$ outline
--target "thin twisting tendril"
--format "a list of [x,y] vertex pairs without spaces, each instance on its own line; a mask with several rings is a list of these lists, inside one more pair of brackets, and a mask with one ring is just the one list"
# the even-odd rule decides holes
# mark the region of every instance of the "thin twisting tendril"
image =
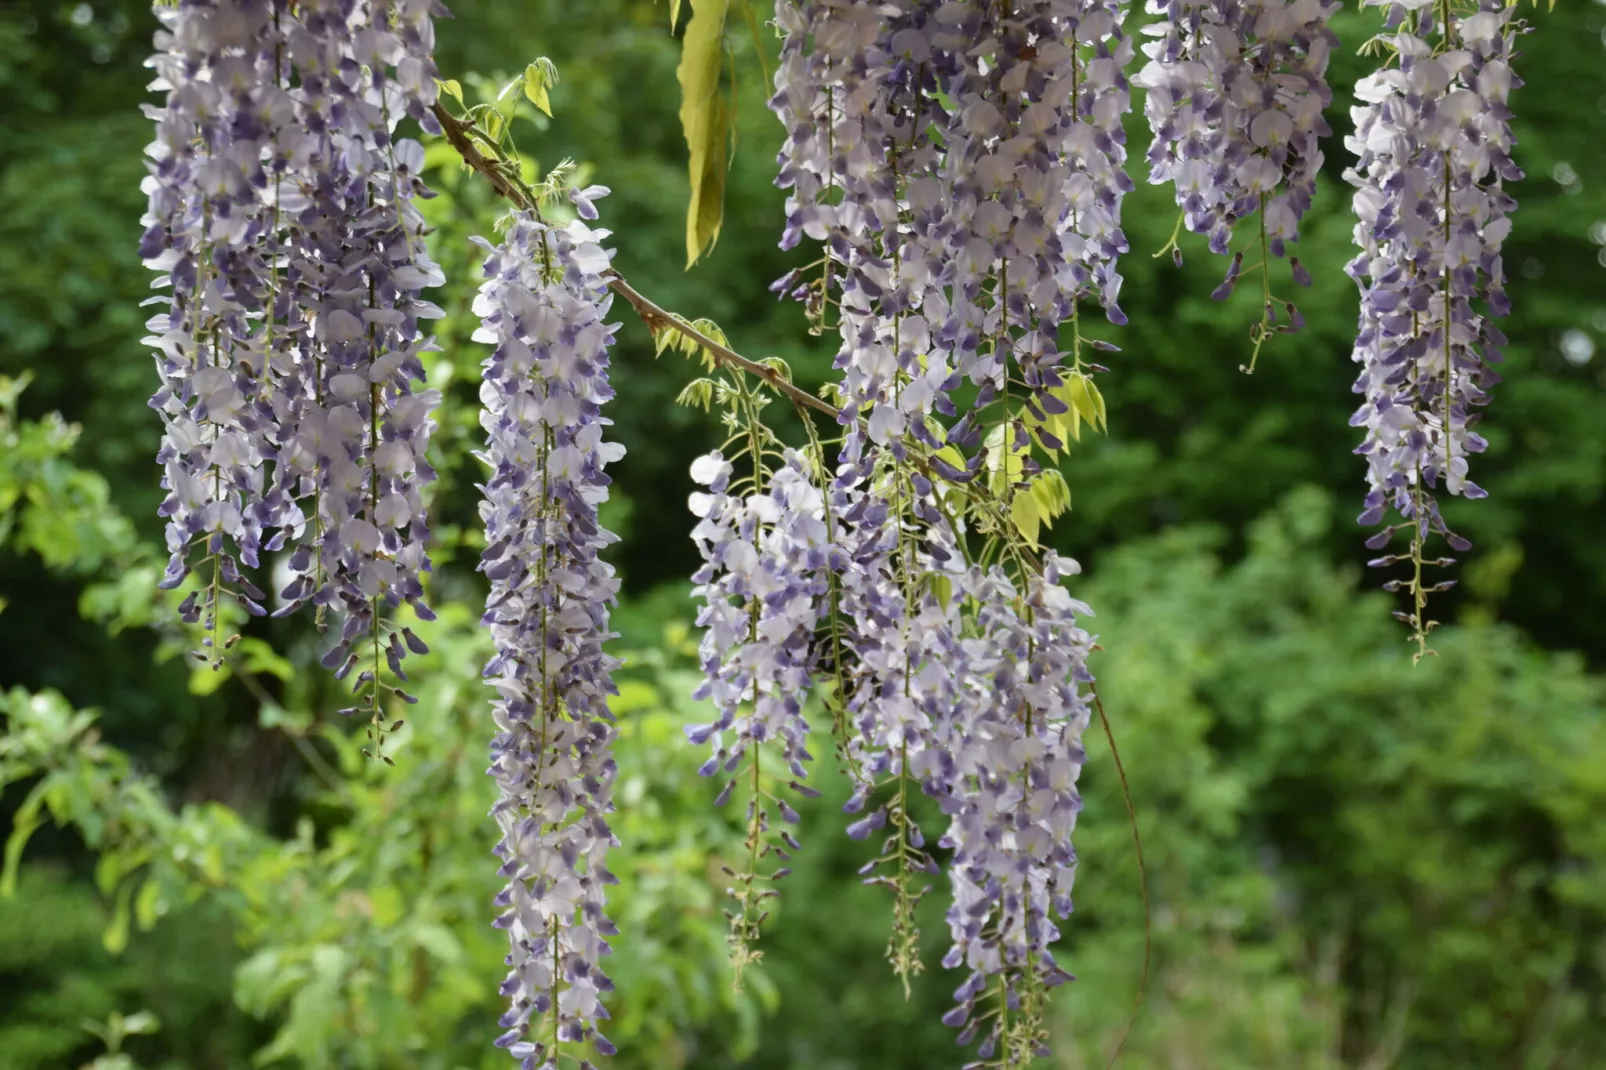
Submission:
[[1144,922],[1144,945],[1142,970],[1131,1014],[1106,1064],[1106,1070],[1113,1066],[1121,1053],[1139,1016],[1146,993],[1150,973],[1152,944],[1152,914],[1149,887],[1138,822],[1129,784],[1111,725],[1095,683],[1089,689],[1111,752],[1120,783],[1129,820],[1139,873]]

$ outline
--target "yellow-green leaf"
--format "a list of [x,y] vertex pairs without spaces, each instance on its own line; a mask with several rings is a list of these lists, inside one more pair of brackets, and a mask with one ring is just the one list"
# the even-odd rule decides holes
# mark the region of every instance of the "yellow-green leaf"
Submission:
[[723,60],[723,36],[729,0],[691,0],[693,13],[684,35],[677,77],[682,89],[682,102],[679,115],[689,151],[690,199],[687,214],[688,269],[717,239],[722,221],[725,176],[728,164],[727,141],[731,114],[719,87]]
[[1068,438],[1079,441],[1080,435],[1081,416],[1076,401],[1076,388],[1072,385],[1080,378],[1073,373],[1062,385],[1051,388],[1049,393],[1066,406],[1068,411],[1051,417],[1052,431],[1063,443]]
[[0,898],[8,898],[15,893],[21,852],[31,835],[44,823],[39,814],[39,804],[35,797],[42,801],[43,793],[37,791],[28,798],[33,804],[31,809],[26,802],[13,821],[13,828],[5,843],[3,864],[0,868]]
[[399,891],[391,885],[378,885],[370,890],[369,895],[370,918],[379,929],[387,929],[399,922],[405,914],[405,904]]
[[1029,486],[1029,492],[1039,511],[1046,520],[1051,520],[1055,513],[1052,489],[1048,485],[1047,481],[1040,476],[1032,480]]
[[1104,400],[1094,381],[1090,377],[1086,382],[1086,389],[1092,408],[1096,415],[1096,427],[1102,433],[1107,433],[1106,409]]
[[666,326],[654,327],[653,334],[653,340],[655,348],[655,356],[659,356],[668,348],[677,344],[680,335],[678,331],[671,327]]
[[192,661],[189,679],[189,690],[191,694],[204,697],[216,692],[229,675],[221,668],[214,668],[212,660]]
[[1008,487],[1020,481],[1024,473],[1026,456],[1030,448],[1030,443],[1017,443],[1005,424],[997,424],[990,430],[984,441],[986,452],[986,465],[989,471],[989,488],[996,495],[1002,496]]
[[663,697],[653,685],[644,681],[625,679],[618,682],[618,694],[610,704],[615,714],[623,714],[653,710],[663,704]]
[[126,948],[130,927],[130,900],[133,888],[132,882],[126,882],[118,888],[111,922],[103,934],[103,946],[110,954],[119,954]]
[[1088,382],[1085,376],[1079,373],[1074,373],[1068,377],[1066,385],[1068,392],[1067,399],[1071,406],[1072,410],[1077,412],[1080,416],[1096,426],[1096,410],[1092,407],[1087,391]]
[[1091,379],[1080,372],[1070,374],[1065,385],[1061,388],[1064,392],[1061,396],[1070,406],[1073,413],[1097,430],[1103,432],[1106,428],[1106,415],[1104,399]]
[[503,115],[493,107],[485,110],[483,117],[482,125],[486,133],[496,144],[500,145],[503,131],[505,127],[505,120]]
[[1041,519],[1045,526],[1052,526],[1052,521],[1070,508],[1070,492],[1062,474],[1056,469],[1049,468],[1039,473],[1030,483],[1030,493],[1038,507]]
[[453,79],[447,79],[443,80],[438,80],[438,85],[441,91],[455,99],[460,107],[464,106],[461,86],[457,80]]
[[[706,337],[722,346],[729,348],[729,340],[717,323],[707,318],[700,318],[691,322],[690,326]],[[700,348],[700,344],[688,337],[688,341],[694,348]]]
[[154,927],[162,912],[159,887],[154,880],[146,879],[134,899],[134,915],[140,931],[148,931]]
[[1015,528],[1031,546],[1037,547],[1041,523],[1041,517],[1033,494],[1015,494],[1010,503],[1011,520]]
[[524,79],[524,91],[527,98],[534,106],[549,117],[552,116],[545,73],[538,64],[532,63],[527,66]]

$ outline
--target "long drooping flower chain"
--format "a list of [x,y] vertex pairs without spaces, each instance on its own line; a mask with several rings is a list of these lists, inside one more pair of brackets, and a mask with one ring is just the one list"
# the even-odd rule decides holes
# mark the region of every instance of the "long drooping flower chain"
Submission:
[[474,339],[495,346],[484,366],[481,421],[488,437],[482,459],[491,469],[480,510],[487,537],[480,567],[491,583],[484,618],[497,648],[483,673],[496,691],[491,771],[501,796],[492,811],[503,833],[497,850],[508,885],[497,901],[511,942],[504,993],[511,1001],[499,1042],[531,1068],[559,1065],[559,1056],[588,1041],[606,1055],[612,1046],[597,1030],[600,994],[613,988],[599,963],[615,930],[604,913],[606,886],[616,881],[605,866],[606,851],[617,842],[607,822],[616,767],[611,751],[615,731],[608,703],[616,661],[603,650],[619,583],[599,553],[617,538],[599,524],[598,508],[608,497],[607,465],[623,456],[623,447],[605,440],[604,406],[611,398],[607,351],[617,324],[609,324],[608,254],[601,245],[608,234],[577,221],[559,228],[526,211],[513,215],[502,244],[491,246],[474,312],[482,321]]
[[[971,970],[951,1021],[966,1041],[982,1032],[981,1058],[1018,1066],[1044,1047],[1043,995],[1067,975],[1052,962],[1050,912],[1068,913],[1080,730],[1089,638],[1073,624],[1079,607],[1058,586],[1060,562],[1025,563],[1026,541],[995,513],[974,525],[990,538],[973,548],[965,515],[952,511],[966,484],[988,483],[1005,509],[1038,470],[1031,443],[1058,450],[1048,417],[1065,413],[1068,377],[1083,374],[1079,303],[1095,300],[1119,323],[1117,257],[1125,251],[1118,206],[1130,183],[1121,168],[1127,46],[1114,5],[1043,1],[1038,3],[782,4],[783,58],[773,105],[788,130],[779,182],[789,190],[786,246],[808,236],[824,243],[817,280],[798,272],[778,284],[802,297],[823,324],[836,314],[843,436],[829,496],[841,650],[852,658],[835,695],[857,784],[849,835],[886,837],[866,871],[895,895],[892,965],[905,977],[919,967],[912,910],[935,866],[913,809],[910,787],[937,800],[949,823],[941,842],[953,850],[950,964]],[[976,395],[962,416],[953,397],[968,384]],[[1062,797],[1035,790],[1045,775],[1065,789]],[[1060,326],[1072,329],[1073,351],[1060,353]],[[1064,615],[1050,625],[1044,598]],[[1002,702],[1017,686],[1034,694]]]
[[[1272,294],[1271,266],[1298,237],[1299,222],[1311,204],[1323,158],[1319,141],[1331,132],[1322,114],[1333,98],[1325,74],[1337,37],[1328,24],[1340,5],[1334,0],[1270,0],[1252,4],[1239,0],[1149,0],[1148,11],[1159,18],[1144,31],[1157,39],[1143,47],[1150,59],[1135,81],[1147,91],[1145,111],[1154,137],[1148,155],[1151,182],[1171,185],[1186,229],[1207,235],[1211,252],[1231,257],[1226,277],[1212,296],[1225,300],[1241,279],[1259,272],[1261,319],[1251,330],[1252,354],[1245,371],[1253,371],[1262,346],[1274,333],[1296,330],[1304,322],[1294,303]],[[1236,225],[1254,216],[1259,231],[1250,244],[1251,266],[1231,246]],[[1304,286],[1312,281],[1296,256],[1289,259],[1293,280]],[[1175,234],[1167,247],[1179,265],[1183,256]]]
[[340,636],[324,660],[342,678],[356,671],[357,706],[381,733],[389,693],[412,698],[386,681],[406,681],[401,661],[422,642],[384,618],[406,603],[421,616],[428,532],[420,488],[435,475],[425,458],[439,394],[424,388],[422,320],[442,315],[420,293],[444,280],[428,255],[414,198],[429,195],[420,178],[423,148],[392,133],[409,114],[434,129],[433,7],[428,2],[293,4],[280,0],[190,0],[157,10],[163,24],[153,61],[166,101],[147,109],[158,124],[146,186],[150,200],[140,252],[172,294],[150,325],[163,385],[150,403],[163,417],[164,514],[171,560],[163,586],[183,586],[199,560],[205,566],[182,611],[204,629],[203,655],[219,665],[228,599],[254,614],[267,612],[266,599],[239,570],[259,565],[262,551],[286,549],[293,579],[280,594],[280,614],[308,602],[337,612]]
[[1384,585],[1409,596],[1409,607],[1394,614],[1411,628],[1419,658],[1428,651],[1427,597],[1456,581],[1429,582],[1423,570],[1453,563],[1453,558],[1430,556],[1429,539],[1438,534],[1457,552],[1470,544],[1448,528],[1439,510],[1439,492],[1481,499],[1486,492],[1469,478],[1469,459],[1488,445],[1474,429],[1477,407],[1487,403],[1505,338],[1491,320],[1508,312],[1501,251],[1515,203],[1503,187],[1522,176],[1513,160],[1508,93],[1520,83],[1509,65],[1516,28],[1510,7],[1494,0],[1468,12],[1441,0],[1435,4],[1389,8],[1387,32],[1374,43],[1390,62],[1357,85],[1356,131],[1348,144],[1359,160],[1345,175],[1355,187],[1356,241],[1362,251],[1346,268],[1361,290],[1360,322],[1353,359],[1362,367],[1353,389],[1364,398],[1350,422],[1366,432],[1358,453],[1366,458],[1369,489],[1360,523],[1374,526],[1396,517],[1367,542],[1372,549],[1387,550],[1398,532],[1406,532],[1409,548],[1373,559],[1375,567],[1407,566],[1409,573]]

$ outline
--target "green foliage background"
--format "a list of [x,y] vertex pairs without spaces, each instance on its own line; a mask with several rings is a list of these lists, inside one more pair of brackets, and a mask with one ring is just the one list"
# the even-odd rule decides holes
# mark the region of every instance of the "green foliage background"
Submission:
[[[1563,0],[1523,43],[1518,114],[1521,207],[1507,253],[1515,315],[1479,478],[1492,496],[1450,516],[1478,545],[1440,611],[1439,656],[1414,669],[1352,525],[1362,481],[1348,420],[1355,304],[1341,138],[1299,251],[1317,280],[1303,302],[1307,330],[1272,343],[1253,378],[1241,374],[1250,301],[1209,302],[1221,266],[1196,242],[1182,271],[1154,258],[1174,220],[1165,192],[1141,186],[1128,201],[1124,347],[1103,382],[1111,434],[1086,438],[1063,465],[1074,503],[1052,538],[1088,567],[1077,591],[1099,609],[1100,675],[1145,835],[1154,904],[1155,975],[1123,1065],[1136,1068],[1593,1068],[1606,1061],[1606,554],[1606,6]],[[474,562],[475,352],[466,315],[476,270],[467,235],[486,232],[500,206],[435,148],[437,257],[449,271],[445,352],[430,373],[450,398],[438,444],[439,575],[421,697],[386,769],[359,759],[305,622],[254,622],[230,674],[189,669],[152,588],[159,568],[150,359],[139,344],[148,279],[134,255],[147,122],[137,111],[152,20],[139,0],[13,0],[0,16],[0,601],[0,824],[30,831],[8,842],[0,903],[0,1070],[82,1066],[493,1067],[501,936],[488,928],[494,880]],[[855,880],[859,848],[839,834],[842,785],[821,761],[826,796],[804,812],[805,849],[750,985],[734,994],[723,960],[718,861],[737,839],[679,733],[693,710],[685,465],[717,436],[708,417],[672,404],[692,370],[629,323],[617,355],[617,431],[629,450],[611,507],[624,577],[619,891],[614,1024],[620,1067],[909,1068],[959,1064],[939,1015],[954,981],[943,972],[940,894],[922,919],[931,963],[907,1002],[882,961],[888,904]],[[458,0],[440,31],[440,66],[482,100],[540,54],[559,65],[551,121],[522,104],[514,130],[544,169],[569,156],[615,192],[603,205],[625,275],[665,307],[716,320],[745,354],[785,356],[806,386],[825,380],[831,351],[764,288],[793,262],[775,248],[782,198],[770,185],[780,128],[764,108],[753,42],[733,26],[738,134],[718,246],[685,272],[686,150],[678,121],[677,46],[661,6],[638,0]],[[1138,979],[1144,933],[1127,821],[1106,747],[1091,739],[1078,900],[1062,957],[1081,978],[1057,999],[1061,1067],[1100,1067],[1124,1022]],[[1351,86],[1367,62],[1347,50],[1333,61],[1333,83]],[[1372,20],[1348,10],[1338,29],[1357,45]],[[1349,126],[1343,90],[1331,119],[1340,136]],[[97,1040],[84,1019],[134,1035]]]

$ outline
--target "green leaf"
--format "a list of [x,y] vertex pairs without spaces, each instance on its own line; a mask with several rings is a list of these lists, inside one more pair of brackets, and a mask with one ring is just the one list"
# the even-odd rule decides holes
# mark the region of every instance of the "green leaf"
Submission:
[[413,942],[438,961],[447,964],[454,964],[463,960],[464,952],[461,943],[450,929],[438,923],[424,922],[409,926],[408,933]]
[[1051,528],[1053,520],[1070,508],[1070,492],[1062,474],[1056,469],[1045,469],[1031,480],[1028,492],[1033,501],[1042,526]]
[[152,929],[162,912],[159,888],[154,880],[147,879],[143,883],[134,901],[134,914],[136,923],[142,932]]
[[535,64],[530,64],[527,68],[524,81],[524,91],[527,98],[534,106],[549,117],[552,115],[547,88]]
[[160,1028],[160,1021],[154,1014],[148,1011],[143,1010],[127,1016],[123,1021],[122,1028],[124,1035],[143,1035],[156,1033]]
[[773,84],[772,76],[768,64],[765,44],[761,36],[758,22],[752,9],[751,0],[740,0],[741,10],[743,17],[747,24],[759,62],[764,85],[769,86]]
[[625,679],[618,682],[618,693],[610,704],[615,714],[624,714],[654,709],[663,704],[663,698],[658,689],[650,683],[640,680]]
[[480,114],[481,126],[493,143],[500,146],[506,123],[503,114],[494,108],[487,108]]
[[691,0],[693,13],[683,39],[681,60],[676,73],[683,92],[679,116],[689,152],[690,199],[687,214],[688,269],[717,241],[722,221],[725,175],[728,165],[727,141],[731,119],[730,109],[719,88],[723,59],[723,35],[729,0]]
[[[1097,431],[1107,431],[1105,402],[1092,379],[1083,373],[1073,371],[1062,386],[1055,388],[1052,392],[1069,406],[1073,426],[1084,420]],[[1077,431],[1073,429],[1073,437],[1079,438]]]
[[130,900],[133,886],[132,882],[126,882],[118,888],[111,922],[102,937],[103,946],[110,954],[119,954],[126,948],[130,925]]
[[1036,500],[1031,493],[1019,493],[1013,496],[1010,505],[1011,522],[1027,542],[1035,548],[1038,544],[1038,540],[1041,526],[1041,518]]
[[676,403],[682,406],[701,409],[706,412],[710,410],[715,384],[712,380],[705,378],[698,378],[687,384],[676,398]]
[[282,729],[292,735],[302,735],[307,733],[312,726],[313,718],[311,712],[301,709],[290,710],[275,703],[266,703],[259,708],[258,720],[261,727],[267,729]]
[[31,835],[44,823],[41,813],[43,803],[54,777],[47,777],[32,789],[14,815],[12,830],[5,843],[3,868],[0,868],[0,898],[10,898],[15,892],[21,853]]
[[442,92],[452,97],[460,107],[464,106],[461,84],[456,79],[436,80]]
[[989,472],[988,487],[995,495],[1003,496],[1008,488],[1020,482],[1024,473],[1026,455],[1029,451],[1029,445],[1016,442],[1014,436],[1008,433],[1008,425],[1000,423],[990,429],[984,441],[986,453],[986,466]]
[[293,667],[289,660],[281,655],[266,641],[253,637],[247,637],[238,642],[236,655],[240,668],[247,673],[272,676],[284,682],[289,682],[293,675]]
[[541,57],[527,66],[523,79],[524,93],[533,105],[550,118],[552,114],[548,90],[558,82],[557,68],[548,58]]
[[405,904],[399,890],[390,885],[380,885],[369,890],[369,903],[370,917],[374,925],[381,929],[388,929],[401,920],[405,913]]
[[1096,416],[1096,427],[1102,433],[1107,433],[1107,419],[1105,402],[1093,379],[1089,378],[1086,381],[1086,391],[1093,409]]
[[43,822],[38,817],[25,821],[17,819],[5,844],[3,871],[0,871],[0,898],[8,898],[15,893],[18,869],[21,852],[33,832],[37,830]]
[[204,697],[217,691],[229,675],[220,668],[214,668],[211,660],[193,662],[188,682],[191,695]]

